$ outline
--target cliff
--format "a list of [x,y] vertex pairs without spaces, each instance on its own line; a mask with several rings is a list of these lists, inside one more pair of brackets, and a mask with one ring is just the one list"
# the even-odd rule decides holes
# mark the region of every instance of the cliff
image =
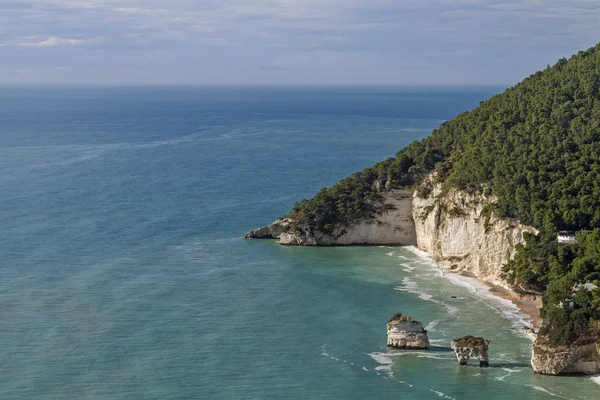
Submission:
[[[421,249],[431,254],[437,262],[450,269],[469,272],[481,279],[502,285],[500,277],[502,266],[515,255],[515,244],[524,243],[523,232],[537,233],[536,229],[524,225],[515,220],[501,219],[489,212],[489,206],[494,203],[495,198],[453,190],[443,195],[440,183],[434,186],[427,198],[420,197],[417,191],[409,190],[395,190],[385,193],[380,212],[369,219],[363,219],[352,224],[337,226],[334,232],[329,234],[316,230],[306,229],[288,218],[280,219],[270,225],[248,232],[246,238],[259,238],[278,239],[281,245],[327,246],[332,245],[416,245]],[[427,184],[430,184],[431,177],[427,177]]]
[[505,285],[500,276],[502,267],[515,256],[515,244],[524,243],[523,232],[537,233],[536,229],[522,224],[516,220],[498,218],[491,211],[491,205],[496,201],[494,197],[468,193],[451,188],[448,193],[442,194],[441,184],[436,184],[427,198],[422,198],[415,192],[412,206],[418,247],[432,255],[436,262],[452,270],[470,272],[478,278],[499,285]]
[[[441,265],[452,270],[469,272],[478,278],[498,285],[507,286],[501,277],[502,267],[515,256],[517,244],[524,243],[523,234],[527,232],[537,234],[537,230],[516,220],[496,217],[490,210],[496,199],[491,196],[472,194],[454,189],[443,192],[441,184],[432,184],[432,176],[428,176],[422,184],[431,188],[427,198],[419,196],[418,191],[400,190],[385,193],[380,213],[351,225],[338,227],[333,234],[304,230],[292,219],[281,219],[268,226],[249,232],[247,238],[278,238],[281,245],[310,245],[395,244],[406,245],[417,244],[419,248],[427,252]],[[557,346],[550,345],[547,337],[539,335],[533,346],[531,362],[534,371],[541,374],[554,375],[571,373],[590,374],[600,374],[600,344],[595,342]],[[388,347],[405,349],[426,349],[429,345],[426,333],[419,322],[399,320],[388,323]],[[482,366],[486,366],[487,350],[462,347],[453,345],[461,362],[473,354],[479,358]]]
[[287,218],[277,220],[273,224],[248,232],[245,238],[256,238],[279,239],[280,245],[294,245],[317,246],[375,244],[382,245],[416,245],[415,225],[413,220],[412,203],[413,191],[400,189],[384,193],[379,212],[375,213],[372,218],[365,218],[347,225],[337,226],[331,234],[312,229],[308,229]]
[[[582,333],[591,322],[600,320],[600,289],[591,290],[588,295],[573,296],[573,287],[581,282],[600,285],[600,188],[600,136],[598,130],[600,107],[600,44],[532,75],[516,85],[446,122],[421,141],[415,141],[389,158],[348,176],[329,188],[323,188],[311,198],[297,202],[287,216],[273,224],[247,233],[249,238],[276,238],[284,245],[416,244],[444,266],[459,271],[466,271],[481,279],[505,286],[511,285],[545,292],[544,303],[548,343],[536,342],[534,360],[539,366],[538,370],[559,373],[581,363],[596,362],[593,352],[580,348]],[[576,238],[567,248],[556,240],[558,231],[577,231]],[[567,358],[567,367],[551,367],[553,358]],[[500,279],[503,265],[508,267],[506,283]],[[420,196],[406,188],[417,188],[428,196]],[[568,308],[559,307],[566,299],[570,299]],[[589,372],[595,368],[572,368]]]
[[554,346],[550,344],[547,337],[539,335],[533,345],[531,363],[534,370],[537,373],[549,375],[568,374],[596,374],[600,373],[600,343],[574,344],[566,346]]

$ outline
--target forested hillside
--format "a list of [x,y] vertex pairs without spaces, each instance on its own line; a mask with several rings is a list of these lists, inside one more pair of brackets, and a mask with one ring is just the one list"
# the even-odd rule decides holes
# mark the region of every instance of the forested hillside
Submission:
[[[381,190],[418,185],[429,172],[437,171],[437,180],[447,188],[454,187],[467,191],[496,195],[498,200],[494,212],[503,217],[515,218],[540,230],[538,237],[528,237],[527,246],[521,248],[516,259],[505,268],[506,278],[517,287],[543,291],[548,288],[545,298],[546,329],[555,343],[567,343],[589,334],[590,319],[600,319],[600,291],[580,293],[573,300],[574,308],[556,307],[562,300],[574,297],[570,289],[576,282],[600,280],[600,230],[593,230],[600,227],[600,44],[532,75],[517,85],[443,124],[424,140],[414,142],[391,158],[353,175],[330,188],[324,188],[311,199],[297,203],[289,215],[305,228],[330,232],[337,224],[350,224],[377,211]],[[556,231],[564,229],[581,231],[578,245],[561,246],[556,243]],[[427,188],[420,188],[426,195]]]

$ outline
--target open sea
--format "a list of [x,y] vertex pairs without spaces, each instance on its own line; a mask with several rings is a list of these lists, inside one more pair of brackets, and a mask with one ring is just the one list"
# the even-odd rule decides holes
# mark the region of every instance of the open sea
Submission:
[[[504,302],[487,296],[485,288],[451,279],[411,249],[383,247],[307,248],[280,247],[275,242],[243,239],[245,232],[281,217],[298,201],[350,174],[387,157],[414,140],[424,138],[443,121],[475,106],[503,88],[145,88],[0,87],[0,399],[52,399],[216,399],[600,399],[600,387],[590,377],[546,377],[533,374],[529,364],[531,340],[523,334],[524,317]],[[433,345],[430,351],[389,351],[386,346],[386,321],[398,310],[424,322]],[[490,338],[490,369],[479,369],[476,360],[461,368],[449,346],[452,338],[468,334]]]

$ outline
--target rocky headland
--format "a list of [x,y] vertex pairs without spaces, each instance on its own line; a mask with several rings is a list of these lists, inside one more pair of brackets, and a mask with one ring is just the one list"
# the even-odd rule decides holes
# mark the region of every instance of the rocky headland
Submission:
[[[520,309],[531,316],[535,329],[540,327],[540,299],[515,293],[502,277],[502,267],[516,255],[515,245],[525,243],[523,234],[527,232],[536,234],[538,230],[513,219],[500,218],[489,212],[489,206],[495,203],[495,197],[472,194],[453,189],[443,194],[441,185],[433,185],[429,196],[423,197],[415,190],[401,190],[384,193],[381,211],[371,218],[337,227],[334,233],[325,233],[298,226],[292,218],[279,219],[270,225],[249,232],[245,237],[277,239],[281,245],[308,246],[355,245],[415,245],[430,255],[433,260],[448,270],[474,277],[490,285],[494,294],[513,301]],[[534,371],[544,374],[578,373],[593,374],[600,373],[600,352],[598,344],[574,345],[568,348],[551,346],[541,337],[534,342],[532,357]],[[419,322],[412,321],[389,321],[388,326],[388,347],[409,349],[428,349],[427,336]],[[431,184],[432,178],[427,176],[425,184]],[[475,355],[482,354],[479,350],[473,350]]]
[[267,226],[250,231],[246,234],[246,238],[273,239],[278,239],[281,245],[327,246],[338,245],[416,245],[417,241],[412,206],[413,190],[402,189],[404,190],[394,190],[384,193],[381,203],[381,212],[374,215],[370,218],[361,219],[350,224],[337,226],[332,233],[325,233],[319,230],[311,229],[298,224],[292,218],[285,218],[279,219]]
[[[291,218],[279,219],[269,225],[248,232],[245,238],[270,239],[278,239],[281,245],[321,246],[342,245],[416,245],[420,249],[429,253],[436,262],[447,268],[457,272],[463,271],[471,274],[481,280],[501,286],[507,286],[501,277],[502,268],[515,254],[515,245],[524,243],[523,232],[537,233],[535,228],[521,224],[519,221],[499,218],[489,212],[489,206],[495,202],[494,198],[453,190],[443,194],[441,186],[437,183],[427,197],[421,196],[417,190],[397,190],[383,193],[382,207],[372,217],[337,226],[333,233],[327,233],[298,224]],[[427,177],[423,184],[432,185],[432,177]]]
[[[533,316],[534,324],[539,327],[539,304],[530,298],[543,295],[544,322],[533,346],[532,365],[536,372],[547,374],[576,373],[600,373],[598,354],[600,336],[586,333],[594,322],[600,320],[600,195],[600,168],[600,137],[597,132],[600,112],[600,44],[532,75],[517,85],[444,123],[424,140],[414,142],[391,157],[346,178],[330,188],[323,188],[313,198],[297,202],[288,215],[267,226],[249,232],[245,237],[277,239],[281,245],[313,246],[362,245],[416,245],[444,268],[474,277],[493,286],[495,293],[513,300],[524,293],[529,299],[516,303]],[[557,239],[564,230],[572,231],[568,244]],[[590,291],[576,290],[581,285]]]
[[590,331],[583,337],[579,338],[576,342],[565,345],[552,343],[549,337],[544,334],[544,327],[540,332],[533,345],[531,361],[531,364],[535,372],[547,375],[572,374],[582,374],[591,375],[600,373],[600,343],[598,335],[600,331],[600,322],[596,322]]

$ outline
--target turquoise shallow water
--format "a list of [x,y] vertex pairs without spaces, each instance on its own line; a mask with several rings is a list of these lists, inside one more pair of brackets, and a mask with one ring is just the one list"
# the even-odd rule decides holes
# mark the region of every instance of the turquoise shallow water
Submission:
[[[371,247],[331,248],[286,248],[269,241],[246,241],[242,234],[285,213],[293,203],[344,176],[390,155],[411,141],[425,136],[438,124],[495,93],[498,89],[243,89],[5,88],[0,91],[0,300],[0,399],[352,399],[375,398],[432,399],[597,398],[600,388],[587,377],[536,377],[528,367],[530,341],[521,334],[521,323],[506,318],[512,311],[479,301],[479,293],[451,282],[429,263],[403,248]],[[385,321],[396,311],[412,314],[427,324],[434,347],[430,352],[389,352],[386,347]],[[448,347],[452,337],[472,333],[491,338],[491,368],[459,367]]]

